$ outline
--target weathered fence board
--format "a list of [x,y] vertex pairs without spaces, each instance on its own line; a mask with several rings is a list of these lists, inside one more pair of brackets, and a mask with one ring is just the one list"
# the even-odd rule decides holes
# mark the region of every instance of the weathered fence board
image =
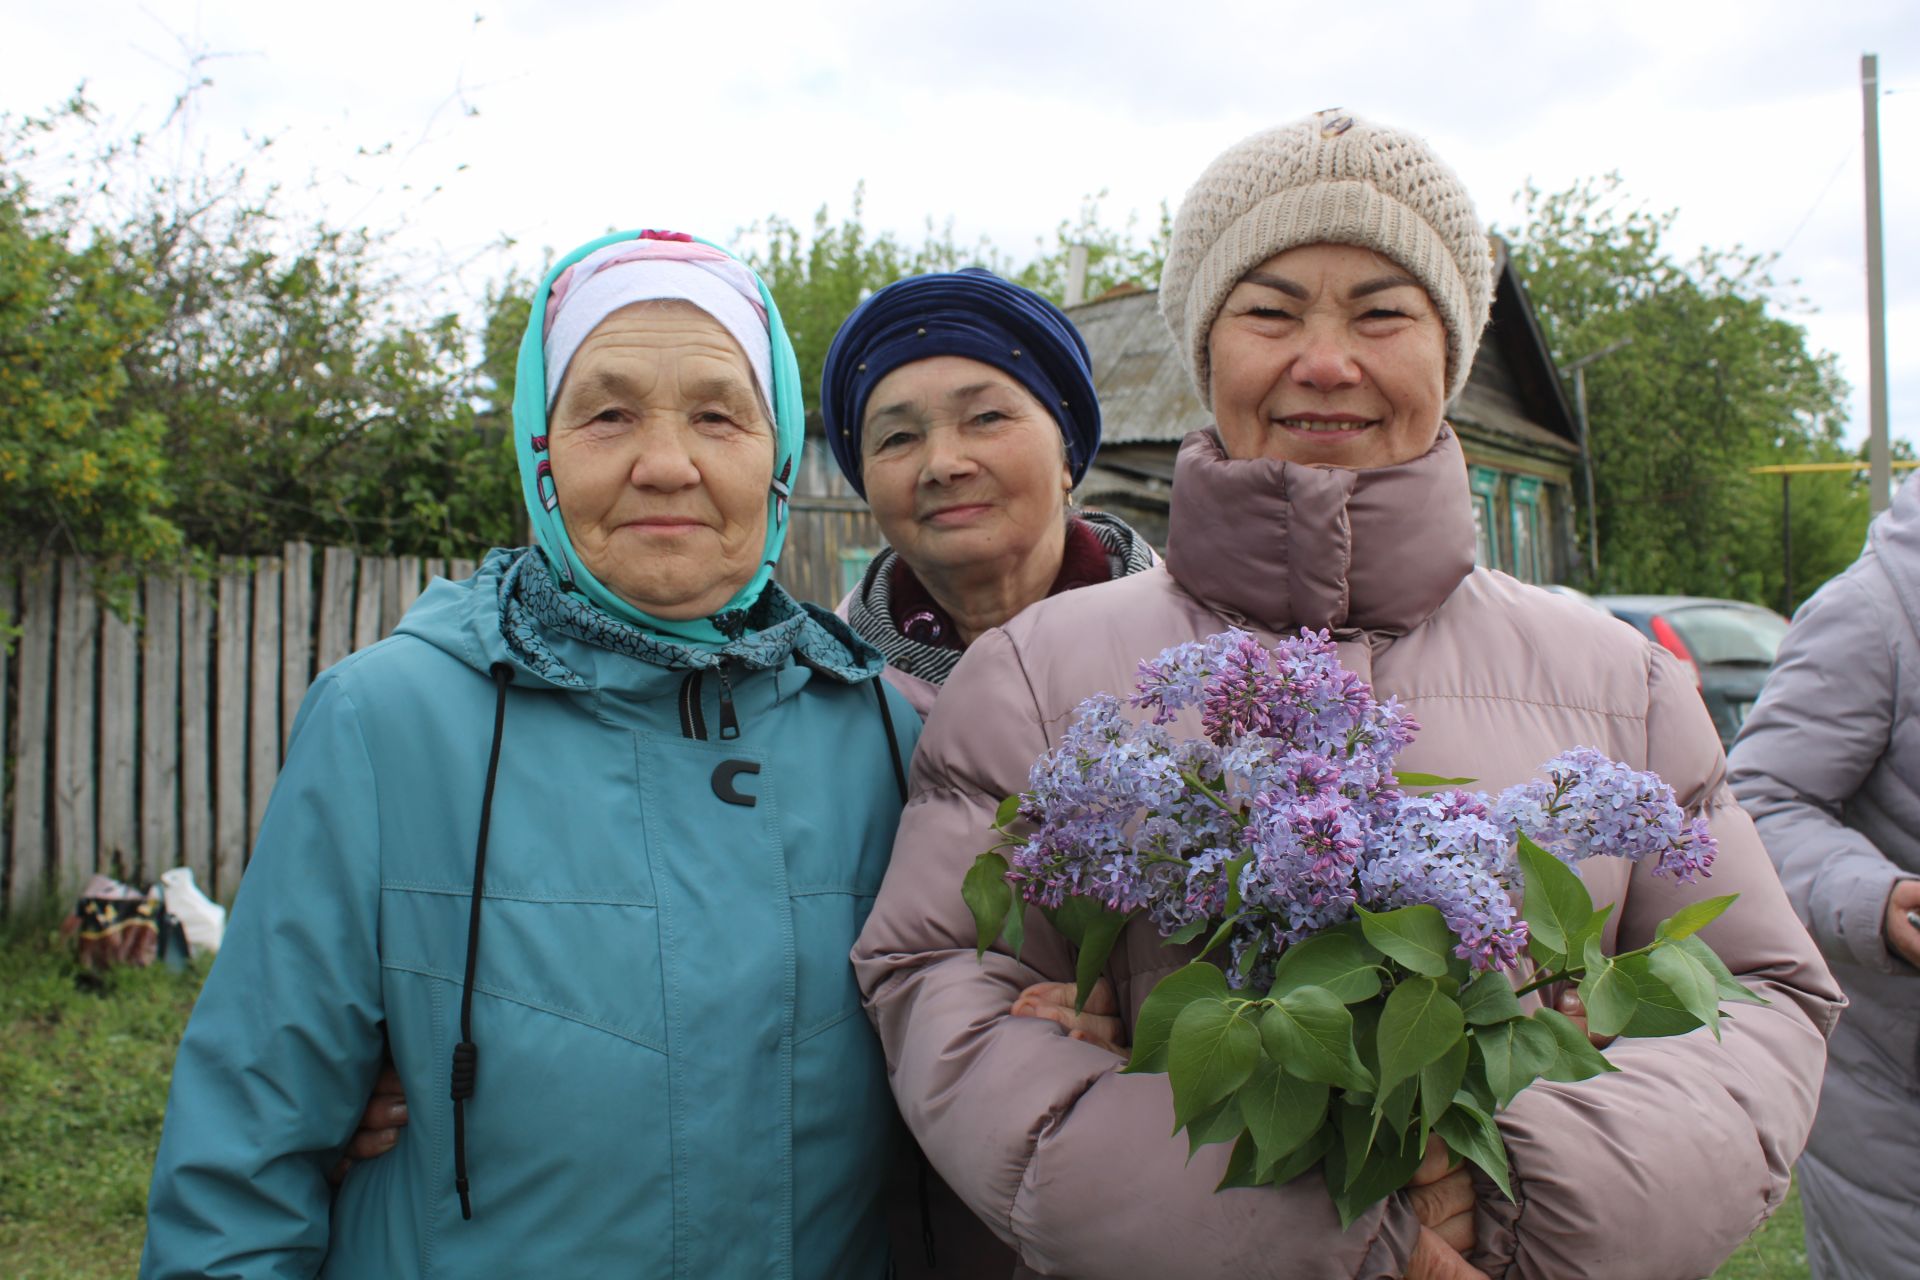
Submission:
[[[293,543],[277,559],[223,559],[212,579],[160,574],[140,584],[138,621],[130,624],[101,609],[88,564],[73,559],[44,571],[0,564],[0,608],[11,611],[20,633],[12,656],[0,655],[0,794],[9,800],[10,825],[0,846],[0,875],[6,911],[26,906],[48,892],[70,898],[94,870],[111,870],[142,885],[173,865],[187,865],[206,891],[231,901],[266,808],[293,721],[313,675],[388,635],[433,579],[467,580],[477,569],[474,558],[364,557],[349,549]],[[798,492],[781,579],[797,596],[831,606],[844,594],[844,579],[881,540],[870,517],[835,475]]]
[[29,906],[45,890],[49,849],[47,839],[52,643],[54,615],[54,574],[43,569],[29,569],[20,584],[16,678],[17,697],[11,719],[13,723],[12,828],[10,834],[7,906],[12,910]]
[[390,633],[422,593],[424,586],[422,579],[422,562],[418,556],[401,556],[395,560],[397,589],[385,630]]
[[149,577],[144,584],[140,677],[140,857],[145,876],[151,879],[180,862],[178,815],[180,782],[179,730],[182,722],[180,625],[181,621],[180,581],[169,577]]
[[215,822],[213,880],[219,893],[230,897],[236,888],[244,861],[247,836],[246,811],[246,747],[250,581],[236,561],[223,560],[218,593],[215,653],[214,763],[213,784]]
[[207,586],[197,578],[185,578],[180,587],[180,825],[183,862],[192,869],[199,887],[211,896],[215,891],[211,853],[214,847],[213,790],[211,783],[212,722],[211,695],[214,689],[210,664],[211,610]]
[[280,761],[279,695],[279,653],[282,568],[279,560],[262,560],[255,568],[252,593],[251,640],[248,664],[248,816],[246,843],[249,855],[261,824]]
[[54,679],[55,743],[53,806],[53,884],[62,898],[75,896],[94,869],[98,833],[95,823],[96,779],[94,702],[96,687],[98,609],[85,565],[67,558],[61,562]]
[[142,886],[147,883],[139,855],[136,820],[137,667],[138,639],[134,626],[110,609],[101,614],[98,720],[98,843],[93,866]]
[[282,752],[313,672],[312,663],[312,547],[303,543],[288,543],[284,549],[281,605],[280,658],[280,745]]
[[382,623],[381,611],[385,574],[380,561],[362,557],[358,569],[358,582],[355,600],[353,647],[356,651],[377,642],[385,633]]
[[349,549],[329,547],[323,550],[322,582],[319,615],[317,670],[324,670],[348,655],[353,649],[355,556]]

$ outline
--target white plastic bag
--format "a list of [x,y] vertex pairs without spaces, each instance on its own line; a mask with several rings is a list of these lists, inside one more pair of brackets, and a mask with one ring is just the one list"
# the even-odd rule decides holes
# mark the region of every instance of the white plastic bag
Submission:
[[226,919],[226,909],[208,898],[196,887],[191,868],[182,866],[163,872],[160,878],[166,909],[181,922],[193,954],[217,952],[222,941]]

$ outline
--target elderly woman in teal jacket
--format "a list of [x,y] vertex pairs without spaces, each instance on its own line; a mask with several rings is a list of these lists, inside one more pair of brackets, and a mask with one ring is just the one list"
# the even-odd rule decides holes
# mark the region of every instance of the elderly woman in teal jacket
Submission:
[[[676,233],[608,236],[563,258],[536,298],[519,362],[514,433],[536,548],[494,552],[470,581],[434,583],[391,638],[327,670],[307,696],[224,945],[182,1042],[155,1170],[143,1276],[607,1275],[880,1278],[887,1261],[878,1197],[893,1116],[883,1066],[846,959],[885,869],[919,718],[878,680],[881,658],[831,615],[796,603],[772,582],[803,432],[797,369],[772,299],[749,270],[719,250]],[[326,1178],[389,1051],[412,1104],[410,1140],[330,1193]]]

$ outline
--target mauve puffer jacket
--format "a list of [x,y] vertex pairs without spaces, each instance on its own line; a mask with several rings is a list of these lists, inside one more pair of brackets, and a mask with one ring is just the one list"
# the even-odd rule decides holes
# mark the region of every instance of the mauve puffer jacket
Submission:
[[1867,549],[1855,564],[1821,588],[1796,614],[1769,679],[1731,754],[1733,788],[1754,819],[1800,917],[1833,967],[1852,1005],[1833,1038],[1817,1124],[1799,1169],[1811,1266],[1818,1277],[1875,1278],[1919,1273],[1914,1225],[1920,1218],[1920,971],[1887,947],[1883,924],[1889,896],[1897,880],[1920,878],[1920,485],[1909,480],[1870,531]]
[[[1614,901],[1608,949],[1643,944],[1657,922],[1691,900],[1736,891],[1742,900],[1703,937],[1770,1005],[1738,1007],[1724,1034],[1618,1042],[1607,1052],[1622,1071],[1575,1085],[1537,1083],[1500,1116],[1520,1203],[1483,1187],[1475,1262],[1497,1277],[1699,1277],[1707,1274],[1780,1203],[1809,1127],[1840,993],[1789,904],[1749,822],[1726,787],[1720,745],[1693,685],[1674,660],[1623,625],[1472,564],[1473,535],[1463,459],[1448,429],[1426,456],[1404,465],[1359,473],[1225,458],[1213,431],[1190,435],[1177,463],[1168,567],[1045,600],[975,643],[948,682],[913,763],[912,795],[876,907],[852,953],[902,1112],[939,1172],[1038,1274],[1085,1277],[1386,1277],[1402,1275],[1418,1228],[1410,1203],[1398,1194],[1342,1232],[1316,1170],[1286,1186],[1215,1193],[1227,1149],[1210,1146],[1188,1162],[1186,1138],[1175,1136],[1166,1077],[1118,1075],[1112,1055],[1007,1009],[1028,983],[1072,979],[1072,949],[1031,910],[1021,960],[995,949],[979,962],[959,887],[1002,797],[1025,787],[1029,767],[1092,692],[1129,690],[1140,658],[1238,624],[1268,639],[1300,625],[1333,627],[1344,663],[1409,707],[1424,729],[1403,758],[1408,769],[1475,776],[1488,791],[1523,781],[1560,749],[1586,744],[1668,779],[1689,809],[1707,815],[1722,849],[1711,879],[1687,887],[1605,858],[1588,862],[1582,875],[1599,902]],[[1135,921],[1107,967],[1129,1020],[1155,982],[1190,956]]]

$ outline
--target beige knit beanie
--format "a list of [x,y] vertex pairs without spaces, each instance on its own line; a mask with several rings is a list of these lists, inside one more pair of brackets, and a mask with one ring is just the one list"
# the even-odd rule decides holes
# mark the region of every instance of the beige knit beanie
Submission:
[[1423,284],[1447,330],[1447,397],[1450,403],[1463,388],[1489,312],[1495,270],[1489,240],[1461,183],[1420,138],[1334,110],[1253,135],[1216,158],[1188,191],[1175,220],[1160,292],[1160,307],[1204,404],[1211,408],[1208,338],[1218,311],[1245,271],[1295,246],[1326,242],[1369,247],[1389,257]]

